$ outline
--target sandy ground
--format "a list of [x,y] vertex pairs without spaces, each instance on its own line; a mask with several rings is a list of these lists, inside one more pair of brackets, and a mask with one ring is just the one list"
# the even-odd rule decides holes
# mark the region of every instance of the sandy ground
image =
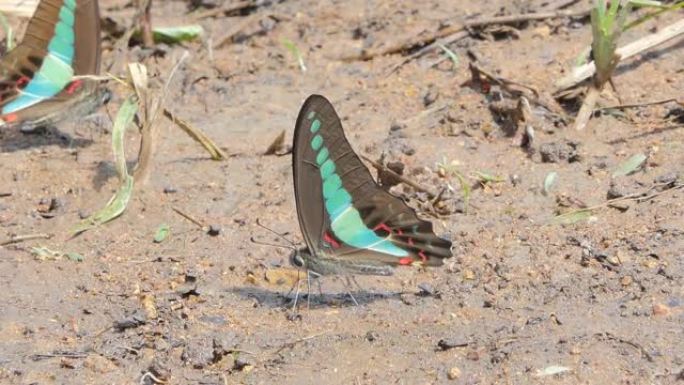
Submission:
[[[551,20],[519,24],[516,28],[479,30],[451,46],[459,61],[429,65],[442,55],[434,53],[387,74],[404,57],[395,54],[368,61],[341,61],[340,57],[406,40],[460,20],[543,10],[543,2],[525,1],[480,3],[304,0],[269,2],[233,14],[200,20],[211,42],[112,52],[112,39],[105,40],[104,65],[142,60],[160,85],[186,49],[191,54],[171,83],[167,106],[208,134],[231,156],[224,162],[212,161],[193,140],[164,120],[151,175],[146,184],[138,186],[127,212],[116,221],[68,240],[67,229],[105,204],[117,186],[110,147],[111,118],[125,92],[113,86],[116,98],[94,116],[40,135],[0,132],[0,240],[18,235],[47,233],[55,236],[0,247],[0,382],[6,384],[268,384],[672,384],[684,379],[684,219],[683,192],[684,152],[682,106],[670,103],[599,115],[580,133],[533,104],[535,136],[531,149],[520,148],[521,129],[516,130],[500,105],[515,105],[515,98],[498,99],[497,86],[488,95],[472,83],[469,62],[547,94],[591,40],[587,18]],[[435,209],[426,195],[402,184],[391,189],[434,223],[437,233],[453,240],[455,256],[441,269],[399,269],[394,277],[359,277],[363,290],[352,289],[360,305],[353,305],[341,280],[323,278],[321,296],[316,284],[293,318],[286,271],[289,250],[252,244],[250,236],[273,243],[279,240],[256,225],[256,220],[302,244],[294,204],[290,156],[261,155],[283,129],[289,144],[300,105],[311,92],[326,95],[336,106],[353,147],[360,153],[405,165],[405,176],[435,191],[445,190],[444,201]],[[679,39],[630,60],[618,70],[614,81],[625,104],[681,97],[684,86],[684,42]],[[158,1],[154,7],[154,22],[170,26],[195,22],[185,1]],[[123,1],[101,1],[103,16],[127,24],[134,10]],[[682,12],[662,16],[624,34],[628,42],[683,17]],[[30,252],[34,246],[82,255],[84,260],[39,260]],[[613,177],[614,170],[635,153],[649,156],[642,168],[629,176]],[[585,219],[565,225],[552,220],[557,213],[598,205]],[[301,71],[282,40],[292,40],[300,50],[308,71]],[[467,208],[454,169],[464,175],[472,189]],[[214,236],[176,213],[175,208],[220,231]],[[238,25],[241,32],[221,48],[206,50]],[[171,235],[159,244],[152,239],[161,224],[170,225]],[[607,198],[644,193],[645,200],[627,199],[607,207]],[[137,134],[131,130],[126,144],[134,162]],[[544,180],[551,171],[558,174],[557,182],[545,193]],[[608,91],[600,101],[605,106],[620,104]],[[566,112],[572,116],[578,105],[569,102]],[[579,1],[572,9],[587,7],[590,1]],[[481,184],[482,173],[496,179]]]

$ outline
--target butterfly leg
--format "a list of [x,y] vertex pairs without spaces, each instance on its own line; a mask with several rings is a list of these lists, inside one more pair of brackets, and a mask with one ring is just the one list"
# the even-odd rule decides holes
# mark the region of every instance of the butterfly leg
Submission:
[[310,310],[310,306],[311,290],[311,275],[309,270],[307,270],[307,310]]
[[292,311],[295,312],[296,312],[297,303],[298,299],[299,291],[300,293],[300,288],[301,280],[298,279],[296,286],[295,298],[294,301]]
[[288,292],[285,296],[285,298],[288,298],[293,291],[294,291],[297,286],[297,284],[300,280],[300,272],[298,269],[298,274],[296,283],[292,285],[292,286]]
[[355,278],[354,280],[353,276],[346,276],[346,287],[347,293],[357,307],[359,304],[358,302],[351,292],[351,290],[350,290],[352,285],[351,283],[352,279],[356,284]]
[[364,289],[358,282],[353,275],[351,276],[350,277],[351,280],[359,290],[363,292],[364,291],[365,291]]

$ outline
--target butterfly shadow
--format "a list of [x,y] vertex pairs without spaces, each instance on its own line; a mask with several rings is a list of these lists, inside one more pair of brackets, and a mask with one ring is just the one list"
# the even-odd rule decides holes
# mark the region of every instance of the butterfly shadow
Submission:
[[0,131],[0,151],[5,152],[16,152],[39,147],[56,146],[67,149],[84,148],[90,146],[95,142],[93,138],[79,137],[62,131],[53,126],[49,126],[36,129],[36,130],[26,133],[16,129],[11,129],[4,131]]
[[[366,305],[378,301],[385,301],[391,299],[399,299],[403,293],[399,292],[372,292],[363,290],[336,292],[329,292],[324,289],[320,291],[316,282],[312,282],[310,290],[307,290],[305,280],[301,285],[297,300],[297,307],[301,309],[309,308],[314,309],[335,307],[340,308],[353,307]],[[229,289],[229,291],[246,299],[255,300],[259,306],[263,306],[271,308],[278,308],[291,309],[294,304],[296,288],[290,292],[288,288],[278,292],[268,290],[263,288],[243,286]]]

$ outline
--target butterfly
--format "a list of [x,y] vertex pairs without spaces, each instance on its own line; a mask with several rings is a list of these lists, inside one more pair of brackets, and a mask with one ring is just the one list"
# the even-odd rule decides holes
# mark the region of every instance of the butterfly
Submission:
[[97,0],[41,0],[28,24],[23,40],[0,60],[0,127],[18,127],[27,131],[37,127],[53,124],[68,117],[75,117],[90,113],[104,101],[106,92],[99,90],[97,80],[76,78],[82,75],[95,75],[99,73],[101,52],[99,7]]
[[414,210],[401,200],[379,187],[373,179],[370,172],[352,149],[344,133],[340,119],[330,102],[324,96],[312,95],[304,102],[297,119],[294,136],[293,157],[294,188],[299,222],[307,247],[295,250],[290,257],[290,263],[299,268],[321,275],[392,275],[396,266],[440,266],[446,258],[451,258],[451,242],[436,236],[431,223],[418,218]]

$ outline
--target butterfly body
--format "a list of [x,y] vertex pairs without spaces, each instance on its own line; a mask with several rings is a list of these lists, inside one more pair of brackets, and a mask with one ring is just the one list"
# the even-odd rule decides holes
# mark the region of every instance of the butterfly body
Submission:
[[312,95],[305,102],[300,112],[295,130],[293,153],[293,170],[298,217],[307,247],[296,251],[290,259],[294,265],[322,275],[343,274],[392,275],[395,266],[439,266],[443,264],[443,259],[451,257],[451,242],[434,235],[431,223],[418,218],[413,210],[400,199],[380,188],[373,179],[369,171],[353,150],[346,138],[339,117],[328,100],[318,95]]
[[81,77],[85,75],[98,75],[101,55],[100,39],[99,10],[97,0],[41,0],[28,26],[23,41],[0,60],[0,127],[19,127],[23,129],[51,124],[68,117],[75,117],[89,113],[102,103],[103,99],[102,93],[98,92],[98,81]]
[[295,251],[290,258],[292,266],[313,272],[319,275],[371,275],[388,276],[393,275],[394,269],[389,266],[376,265],[369,261],[363,262],[349,261],[334,257],[334,255],[328,255],[324,252],[319,251],[317,255],[312,255],[311,251],[307,248],[303,248]]

